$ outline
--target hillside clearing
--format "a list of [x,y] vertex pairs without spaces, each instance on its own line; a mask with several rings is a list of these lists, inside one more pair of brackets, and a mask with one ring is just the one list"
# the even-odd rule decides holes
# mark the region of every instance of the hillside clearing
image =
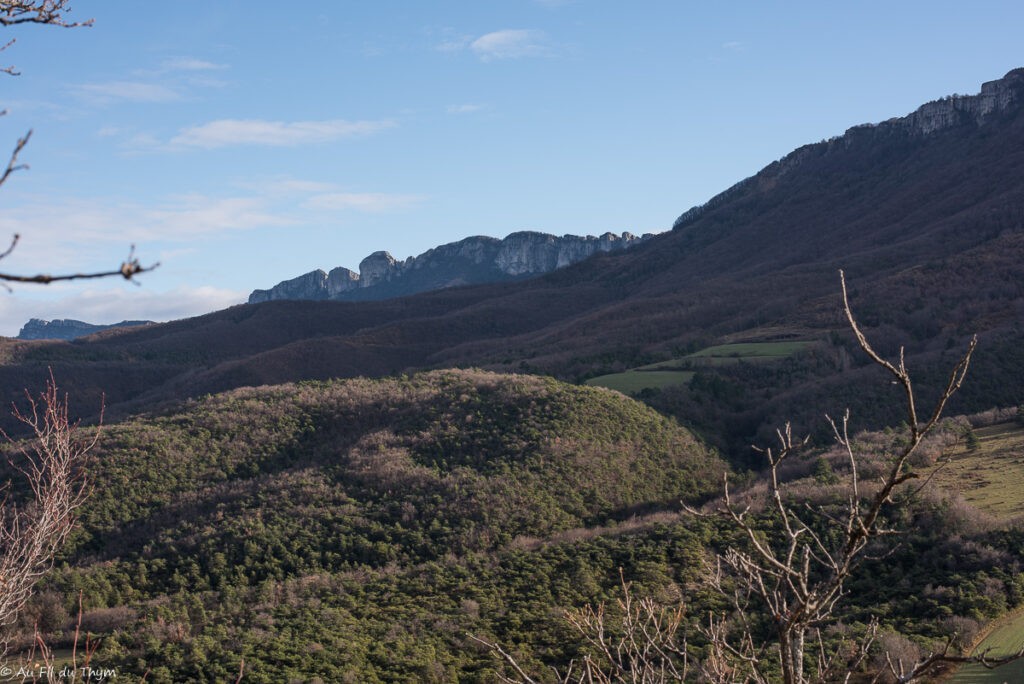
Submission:
[[1024,428],[1015,422],[1005,422],[1000,424],[974,429],[977,445],[969,449],[965,439],[948,454],[950,459],[935,476],[935,483],[944,489],[960,493],[969,504],[1007,522],[1024,514]]
[[644,365],[618,373],[608,374],[586,380],[585,385],[604,387],[632,395],[647,389],[658,389],[671,386],[684,385],[690,382],[697,368],[732,365],[742,362],[753,363],[768,363],[781,360],[797,353],[814,343],[810,341],[788,341],[784,342],[751,342],[714,345],[679,358]]

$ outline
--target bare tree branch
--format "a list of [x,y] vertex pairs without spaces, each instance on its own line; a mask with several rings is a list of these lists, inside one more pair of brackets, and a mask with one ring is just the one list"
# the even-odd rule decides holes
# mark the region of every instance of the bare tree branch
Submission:
[[75,512],[88,496],[87,461],[99,437],[99,430],[86,440],[78,438],[78,424],[69,420],[67,396],[61,398],[52,374],[38,400],[27,394],[29,409],[26,413],[15,407],[12,415],[31,430],[33,437],[29,442],[16,442],[0,431],[15,447],[16,456],[9,459],[11,469],[22,475],[33,497],[24,504],[14,503],[9,494],[0,504],[0,626],[11,623],[31,594],[36,583],[51,567],[55,555],[73,528],[75,521]]
[[[66,16],[71,10],[68,5],[71,0],[0,0],[0,26],[8,27],[23,24],[37,24],[57,26],[67,28],[92,26],[92,19],[80,22],[70,22],[66,20]],[[13,76],[21,75],[14,66],[0,67],[0,72]],[[12,46],[17,40],[12,39],[0,47],[1,52]]]
[[[159,262],[143,267],[135,254],[134,244],[130,250],[128,257],[117,270],[84,273],[62,274],[57,275],[41,274],[29,276],[10,274],[0,272],[0,281],[42,284],[49,284],[54,282],[75,280],[103,278],[120,276],[127,280],[131,280],[136,275],[153,270],[159,266]],[[12,253],[20,239],[19,235],[15,234],[10,245],[7,250],[0,254],[0,260]]]
[[[23,137],[18,139],[4,171],[0,176],[0,185],[6,182],[12,173],[28,168],[28,164],[17,164],[18,156],[27,144],[32,134],[32,130],[29,130]],[[6,256],[13,248],[13,245],[2,255]],[[7,112],[0,112],[1,116]]]
[[[59,26],[68,28],[92,25],[93,21],[71,22],[65,18],[70,11],[69,0],[0,0],[0,26],[11,26],[28,23]],[[117,270],[84,273],[20,275],[0,272],[0,282],[13,282],[43,284],[61,281],[102,278],[120,276],[128,280],[139,274],[149,271],[159,264],[143,267],[134,255],[134,245],[128,257]],[[18,164],[18,158],[31,138],[32,132],[30,129],[24,136],[18,139],[6,165],[0,176],[0,187],[17,171],[27,169],[27,164]],[[18,243],[19,235],[15,234],[9,247],[0,255],[0,259],[10,255]],[[13,67],[0,67],[0,72],[12,75],[19,75]],[[0,51],[4,51],[14,43],[13,39],[0,47]]]
[[51,25],[68,28],[86,26],[90,26],[94,23],[92,19],[80,22],[70,22],[66,20],[66,16],[71,10],[69,6],[70,0],[3,0],[0,4],[0,26],[10,26],[29,23]]

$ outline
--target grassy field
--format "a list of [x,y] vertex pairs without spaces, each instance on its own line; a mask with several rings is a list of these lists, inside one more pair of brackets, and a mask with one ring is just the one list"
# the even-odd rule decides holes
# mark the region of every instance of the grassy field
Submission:
[[740,343],[711,346],[683,357],[637,367],[620,373],[604,375],[587,380],[586,385],[607,387],[627,394],[635,394],[646,388],[657,388],[688,383],[693,376],[695,368],[735,364],[740,362],[761,363],[776,361],[794,354],[813,343],[806,341],[791,341],[785,342]]
[[[993,670],[988,669],[980,665],[963,666],[949,678],[944,680],[950,684],[996,684],[1018,682],[1024,682],[1024,659]],[[1024,646],[1024,614],[1017,614],[996,627],[981,643],[974,652],[978,652],[990,649],[993,657],[1018,651]]]
[[1011,520],[1024,514],[1024,428],[1012,421],[974,430],[978,443],[972,450],[961,444],[950,454],[951,460],[935,477],[936,484],[945,489],[960,492],[964,499],[977,508],[1005,520]]
[[[1024,514],[1024,428],[1013,421],[976,429],[977,445],[972,449],[962,444],[951,453],[952,460],[940,470],[935,480],[938,485],[949,490],[959,491],[966,500],[976,507],[1006,521],[1014,520]],[[977,647],[976,652],[990,649],[993,656],[1014,652],[1024,646],[1024,613],[1018,613],[997,624],[993,630]],[[1024,682],[1024,661],[1019,661],[994,670],[987,669],[979,665],[965,666],[943,681],[953,684],[999,684],[1003,682]]]
[[695,373],[691,371],[673,371],[669,370],[655,371],[643,371],[636,369],[624,372],[596,377],[586,381],[587,385],[604,387],[618,391],[624,394],[635,394],[646,388],[657,388],[688,383]]
[[738,343],[712,346],[680,358],[642,366],[633,370],[686,369],[701,366],[729,365],[741,362],[755,363],[776,361],[791,356],[813,343],[808,341],[788,341],[784,342]]
[[691,354],[688,358],[715,357],[733,357],[738,358],[767,357],[780,358],[790,356],[800,351],[810,345],[811,341],[786,341],[784,342],[765,342],[737,343],[712,346]]

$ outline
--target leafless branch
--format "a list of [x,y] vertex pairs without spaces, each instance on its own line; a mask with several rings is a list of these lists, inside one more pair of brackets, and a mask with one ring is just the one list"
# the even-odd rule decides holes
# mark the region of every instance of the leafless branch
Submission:
[[[11,155],[4,171],[0,176],[0,185],[6,182],[12,173],[28,168],[28,164],[17,164],[18,156],[27,144],[32,134],[30,129],[23,137],[19,138]],[[9,249],[5,255],[11,250]]]
[[474,641],[484,646],[501,657],[504,661],[510,665],[520,678],[517,680],[508,678],[499,674],[500,681],[514,684],[518,682],[524,684],[536,684],[535,680],[531,678],[521,667],[512,655],[502,648],[499,644],[491,642],[471,634],[466,635]]
[[0,4],[0,26],[10,26],[29,23],[51,25],[69,28],[73,27],[90,26],[94,23],[92,19],[80,22],[68,22],[66,16],[71,10],[69,6],[70,0],[3,0]]
[[[8,27],[23,24],[36,24],[57,26],[67,28],[92,26],[93,19],[78,22],[71,22],[66,19],[66,15],[71,12],[69,5],[70,0],[0,0],[0,26]],[[12,66],[0,67],[0,73],[16,76],[21,74]],[[0,51],[4,51],[17,41],[13,38],[0,47]]]
[[[54,282],[75,280],[92,279],[121,276],[126,280],[131,280],[136,275],[151,271],[159,266],[159,262],[144,267],[135,255],[135,248],[133,244],[126,259],[117,270],[94,272],[52,275],[48,274],[40,274],[29,276],[10,274],[0,272],[0,281],[42,284],[49,284]],[[9,247],[0,255],[0,259],[9,255],[15,248],[20,238],[19,234],[15,234]]]

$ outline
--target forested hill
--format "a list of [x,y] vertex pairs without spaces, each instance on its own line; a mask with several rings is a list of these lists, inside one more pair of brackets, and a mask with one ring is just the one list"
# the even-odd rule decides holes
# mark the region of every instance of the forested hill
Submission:
[[[694,658],[704,651],[693,626],[726,603],[709,585],[714,554],[740,542],[738,530],[723,518],[680,515],[680,500],[695,506],[720,490],[724,465],[675,422],[620,394],[541,378],[468,371],[440,371],[408,377],[307,383],[234,390],[105,427],[90,473],[90,497],[80,512],[82,522],[22,615],[11,645],[14,653],[31,644],[37,627],[51,647],[67,649],[75,629],[79,591],[84,602],[81,629],[102,639],[93,660],[125,680],[159,683],[235,681],[244,660],[245,682],[495,682],[502,662],[469,635],[503,643],[534,674],[582,657],[583,644],[565,620],[563,610],[616,599],[621,576],[638,592],[671,607],[684,599]],[[1018,531],[1000,529],[952,495],[930,492],[895,506],[893,522],[907,533],[855,573],[838,615],[844,627],[826,631],[827,640],[839,639],[873,619],[926,645],[963,634],[1020,602],[1019,558],[1024,540]],[[848,456],[838,451],[791,462],[786,479],[814,474],[790,490],[797,500],[814,505],[844,493],[833,484]],[[857,437],[863,477],[871,479],[898,433]],[[955,422],[922,454],[921,467],[958,436]],[[769,535],[773,520],[758,516]]]
[[[252,674],[244,681],[275,682],[319,676],[323,682],[452,681],[456,674],[491,669],[490,656],[464,645],[467,629],[525,634],[536,624],[558,625],[546,577],[558,585],[591,579],[573,591],[589,597],[597,584],[614,586],[614,567],[592,567],[583,558],[556,561],[577,566],[576,574],[553,570],[551,558],[535,563],[527,551],[548,538],[571,532],[580,537],[628,523],[636,515],[677,509],[680,500],[698,503],[719,488],[724,465],[671,420],[615,392],[566,385],[553,380],[470,371],[442,371],[407,378],[310,383],[240,390],[195,401],[161,414],[106,427],[90,477],[92,496],[81,512],[82,524],[41,594],[28,609],[26,620],[40,619],[44,631],[59,630],[79,589],[87,601],[86,628],[106,635],[98,661],[126,676],[151,670],[148,682],[231,681],[243,656]],[[423,675],[433,666],[449,674],[441,679]],[[608,556],[602,565],[627,562]],[[536,587],[515,594],[525,581]]]

